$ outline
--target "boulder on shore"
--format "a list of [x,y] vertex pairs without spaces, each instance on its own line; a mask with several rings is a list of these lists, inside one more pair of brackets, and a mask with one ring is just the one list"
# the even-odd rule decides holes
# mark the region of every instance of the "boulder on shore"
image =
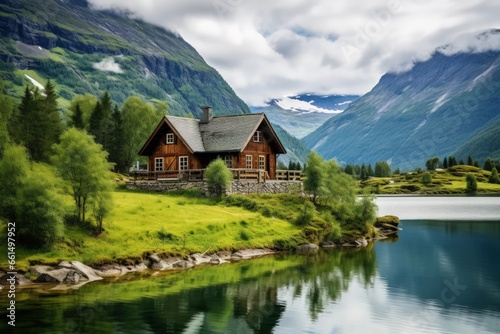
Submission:
[[89,281],[102,280],[103,278],[98,275],[96,271],[92,268],[78,261],[71,261],[71,263],[74,269],[81,275],[87,278]]
[[315,244],[309,243],[307,244],[303,244],[298,246],[297,248],[297,252],[302,253],[309,253],[316,252],[319,248],[319,246]]
[[34,282],[42,282],[65,283],[76,283],[81,280],[85,280],[86,278],[81,277],[79,273],[76,270],[68,268],[62,268],[56,269],[50,266],[42,265],[31,268],[31,273],[37,276]]
[[387,215],[382,217],[377,217],[376,222],[375,220],[374,226],[382,231],[395,232],[399,231],[399,225],[400,221],[398,217],[396,216],[391,215]]

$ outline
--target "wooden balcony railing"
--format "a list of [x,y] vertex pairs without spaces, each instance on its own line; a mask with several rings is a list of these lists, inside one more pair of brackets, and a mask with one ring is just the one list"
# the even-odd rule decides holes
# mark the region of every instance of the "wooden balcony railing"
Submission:
[[[206,169],[192,169],[190,170],[176,170],[154,171],[146,171],[142,170],[130,172],[130,176],[134,178],[134,181],[141,180],[181,181],[203,181]],[[264,170],[256,169],[229,169],[233,174],[234,180],[256,180],[259,182],[264,182],[270,179],[268,172]],[[301,171],[291,170],[276,170],[276,180],[291,181],[301,181],[303,178],[303,174]]]

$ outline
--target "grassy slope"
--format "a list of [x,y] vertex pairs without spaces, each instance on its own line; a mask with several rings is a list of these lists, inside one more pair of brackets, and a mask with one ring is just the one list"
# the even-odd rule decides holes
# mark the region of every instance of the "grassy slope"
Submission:
[[[474,174],[478,182],[478,193],[500,193],[500,184],[492,184],[487,182],[491,172],[479,168],[468,166],[455,166],[445,171],[435,171],[431,172],[432,178],[432,183],[427,185],[422,184],[421,179],[422,172],[419,173],[415,172],[398,174],[390,178],[373,178],[361,182],[362,187],[367,187],[377,193],[382,194],[407,194],[411,193],[422,194],[465,194],[466,186],[465,176],[468,172]],[[414,185],[420,189],[414,188],[412,192]]]
[[[231,250],[244,248],[273,247],[275,240],[288,239],[301,232],[299,228],[284,220],[275,218],[271,215],[264,215],[237,207],[226,207],[209,199],[178,195],[141,193],[118,191],[114,193],[115,208],[111,215],[104,223],[105,232],[96,238],[75,227],[67,227],[65,241],[58,243],[51,251],[35,250],[22,247],[17,247],[17,269],[26,269],[30,263],[58,263],[61,259],[78,260],[88,264],[122,261],[126,259],[139,259],[146,253],[154,252],[175,255],[181,255],[197,252],[203,252],[210,248],[210,253],[219,250]],[[0,267],[6,267],[6,258],[1,258]]]

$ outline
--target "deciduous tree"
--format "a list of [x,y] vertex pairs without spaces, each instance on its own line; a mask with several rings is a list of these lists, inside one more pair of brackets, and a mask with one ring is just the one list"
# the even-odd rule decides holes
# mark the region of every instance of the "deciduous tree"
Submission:
[[142,101],[140,97],[135,96],[131,96],[124,103],[121,114],[123,123],[124,149],[124,158],[127,166],[130,166],[137,157],[138,152],[162,117],[157,115],[156,115],[152,106]]
[[325,176],[323,168],[323,159],[319,154],[315,152],[311,152],[308,157],[307,166],[304,172],[305,173],[304,190],[313,196],[312,199],[315,204],[321,194]]
[[109,191],[112,189],[110,170],[112,166],[107,160],[107,153],[103,150],[101,145],[95,143],[92,137],[84,131],[73,128],[71,128],[62,134],[60,143],[54,146],[55,153],[52,159],[54,165],[57,169],[59,174],[69,185],[71,193],[75,202],[75,215],[78,222],[85,222],[87,208],[87,204],[95,198],[99,193]]

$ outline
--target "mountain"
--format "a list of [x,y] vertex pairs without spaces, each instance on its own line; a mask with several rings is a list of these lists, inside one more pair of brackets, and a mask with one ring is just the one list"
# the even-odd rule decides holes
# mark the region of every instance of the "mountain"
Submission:
[[279,125],[275,123],[271,124],[287,151],[287,154],[281,155],[278,157],[278,161],[288,166],[290,161],[295,162],[299,162],[303,167],[306,162],[308,156],[311,151],[302,141],[290,134]]
[[167,101],[171,113],[175,115],[193,114],[200,117],[200,105],[212,105],[216,114],[237,114],[250,112],[248,106],[238,97],[217,71],[208,65],[195,49],[177,34],[134,18],[128,13],[112,11],[93,10],[86,0],[49,0],[43,1],[21,0],[0,0],[0,78],[5,82],[8,94],[14,96],[22,95],[23,86],[29,83],[44,84],[49,78],[55,82],[60,96],[60,106],[67,106],[74,95],[89,93],[100,96],[107,89],[114,102],[121,104],[128,96],[137,95],[149,101]]
[[[458,158],[466,159],[469,153],[476,160],[483,160],[490,155],[499,159],[500,107],[500,51],[471,52],[452,54],[436,51],[429,60],[417,63],[410,70],[400,73],[386,73],[371,91],[353,103],[341,114],[334,116],[315,131],[303,139],[304,143],[328,159],[335,158],[340,162],[355,163],[374,163],[378,161],[388,161],[393,168],[399,167],[408,170],[424,165],[428,158],[434,156],[442,157],[456,153]],[[500,31],[496,30],[487,33],[498,36]]]
[[[64,111],[75,95],[88,93],[101,96],[106,89],[115,103],[122,104],[130,95],[137,95],[150,102],[167,101],[170,114],[179,116],[188,115],[200,116],[200,105],[211,105],[216,115],[250,113],[249,108],[234,92],[217,71],[208,65],[197,51],[177,34],[133,18],[129,13],[95,10],[84,0],[48,0],[43,2],[27,0],[0,0],[0,77],[3,81],[8,95],[15,97],[22,96],[26,83],[42,88],[48,78],[56,83],[59,104]],[[289,160],[304,162],[309,151],[302,143],[278,127],[277,132],[289,153],[279,159],[287,164]]]
[[348,105],[360,97],[356,95],[329,95],[323,96],[311,94],[300,94],[302,95],[289,96],[279,99],[272,99],[264,107],[251,107],[251,112],[264,112],[272,123],[278,124],[295,137],[302,138],[315,130],[335,114],[340,113],[346,109]]

